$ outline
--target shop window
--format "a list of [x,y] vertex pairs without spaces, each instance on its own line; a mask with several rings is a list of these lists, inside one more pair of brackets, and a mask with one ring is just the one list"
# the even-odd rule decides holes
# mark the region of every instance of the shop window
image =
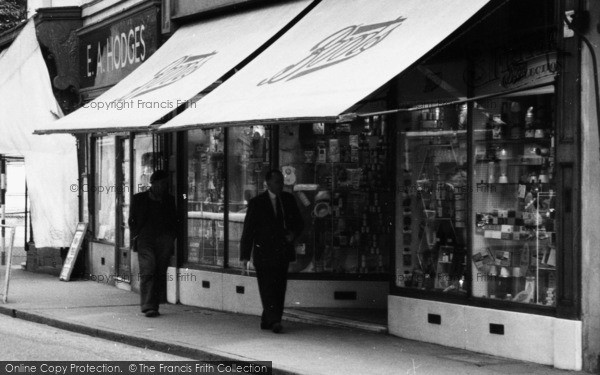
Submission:
[[117,178],[119,189],[115,189],[119,203],[120,217],[120,226],[118,246],[128,248],[130,245],[130,233],[128,223],[130,204],[131,190],[130,171],[131,165],[129,157],[131,139],[127,138],[117,137],[118,151],[117,160],[119,163],[119,173]]
[[136,134],[133,142],[134,152],[134,179],[133,184],[134,194],[147,190],[150,186],[150,177],[153,172],[158,159],[159,159],[159,154],[154,152],[153,147],[153,136],[150,134]]
[[187,262],[194,264],[224,266],[224,184],[225,180],[224,147],[225,143],[224,132],[222,128],[204,130],[194,130],[188,132],[188,184],[187,192],[188,208],[188,227]]
[[131,192],[131,187],[130,172],[131,168],[130,153],[130,146],[131,142],[129,137],[123,137],[119,136],[116,138],[117,144],[117,153],[116,157],[117,165],[117,172],[116,181],[117,187],[115,190],[117,205],[117,226],[118,230],[117,249],[117,256],[116,269],[117,273],[123,280],[127,280],[128,275],[131,273],[130,255],[130,231],[128,223],[128,219],[130,210]]
[[270,128],[259,125],[247,127],[234,127],[228,129],[228,190],[229,196],[228,217],[229,223],[228,232],[229,267],[236,268],[242,267],[239,260],[240,242],[248,201],[266,189],[264,175],[270,169],[269,156]]
[[106,136],[97,138],[95,144],[95,164],[94,179],[95,188],[91,190],[94,195],[95,209],[95,226],[94,231],[96,239],[114,243],[116,239],[115,227],[115,204],[116,202],[114,192],[116,173],[115,136]]
[[466,294],[467,286],[466,222],[467,218],[466,204],[467,194],[467,160],[466,105],[433,108],[407,113],[403,121],[406,126],[400,133],[400,152],[398,156],[397,175],[399,179],[397,194],[396,235],[397,239],[396,262],[396,284],[403,287]]
[[523,303],[552,306],[556,305],[556,251],[555,214],[556,191],[554,171],[553,94],[546,95],[516,96],[491,100],[476,104],[474,113],[473,178],[473,209],[474,213],[472,260],[472,296]]
[[[400,131],[397,173],[401,182],[397,193],[396,236],[398,245],[396,252],[397,265],[396,282],[398,286],[466,295],[470,289],[472,297],[551,306],[555,306],[556,276],[556,190],[554,172],[553,94],[529,95],[525,93],[507,98],[497,98],[473,104],[471,161],[473,168],[468,177],[467,150],[467,105],[452,105],[411,112],[406,115],[406,127]],[[467,223],[472,223],[471,236],[467,239]],[[472,185],[467,186],[469,176]],[[466,210],[470,202],[471,212]]]
[[294,194],[305,222],[305,229],[296,246],[297,261],[290,265],[290,272],[353,274],[382,274],[388,272],[390,250],[393,246],[392,222],[393,200],[390,158],[388,139],[387,118],[377,116],[350,123],[339,124],[279,125],[279,164],[284,176],[285,189]]

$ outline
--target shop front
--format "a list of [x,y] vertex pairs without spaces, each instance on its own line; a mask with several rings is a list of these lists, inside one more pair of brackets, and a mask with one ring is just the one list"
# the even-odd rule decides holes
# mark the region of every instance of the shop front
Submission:
[[[112,20],[90,25],[81,31],[80,72],[84,87],[82,92],[86,101],[79,110],[36,133],[71,133],[80,137],[80,148],[84,156],[80,164],[82,178],[79,189],[82,193],[83,220],[89,222],[92,234],[87,256],[90,279],[105,280],[121,288],[137,290],[139,286],[137,254],[131,252],[128,223],[129,207],[133,195],[148,188],[150,176],[155,169],[169,170],[172,193],[178,192],[179,186],[177,167],[178,153],[185,147],[178,136],[169,134],[157,134],[150,131],[186,108],[194,106],[196,101],[220,82],[232,74],[238,66],[309,6],[310,1],[295,1],[286,3],[244,10],[227,17],[216,17],[182,26],[164,43],[159,46],[161,37],[157,27],[158,9],[154,2],[143,3],[121,14]],[[178,253],[171,259],[174,265],[181,261]],[[179,203],[183,197],[178,194]]]
[[389,332],[398,336],[572,369],[581,369],[582,332],[578,303],[578,199],[575,194],[579,182],[576,122],[566,115],[564,97],[575,90],[562,69],[572,61],[559,51],[573,47],[563,41],[558,2],[461,2],[432,14],[424,2],[354,2],[323,1],[265,51],[198,103],[159,128],[159,133],[179,132],[186,146],[180,177],[186,200],[187,229],[179,267],[170,269],[176,281],[170,291],[181,303],[254,314],[261,313],[256,281],[239,267],[239,241],[247,201],[264,189],[263,172],[276,167],[284,173],[286,189],[295,195],[307,226],[296,246],[297,261],[290,265],[287,308],[387,308]]
[[[132,255],[129,248],[129,232],[126,221],[131,194],[143,189],[148,185],[147,176],[155,166],[161,165],[164,146],[162,138],[147,133],[134,133],[129,128],[118,131],[93,128],[89,131],[76,130],[70,131],[53,131],[73,121],[80,126],[102,119],[102,115],[108,112],[110,104],[104,95],[151,57],[157,50],[160,44],[160,33],[158,27],[158,8],[151,2],[144,2],[97,23],[84,22],[85,26],[78,30],[79,58],[78,70],[81,100],[80,109],[52,124],[50,129],[39,130],[38,133],[71,133],[77,137],[79,152],[79,185],[72,185],[72,191],[79,194],[80,220],[89,223],[87,247],[82,255],[85,261],[85,273],[77,276],[94,280],[105,280],[127,290],[136,285],[136,278],[132,278]],[[85,109],[92,110],[84,117],[80,117]]]
[[[132,195],[146,187],[149,174],[157,168],[168,169],[180,216],[180,234],[167,279],[169,302],[259,315],[262,310],[254,273],[241,269],[239,245],[248,200],[265,190],[264,173],[273,168],[283,171],[285,188],[295,196],[306,226],[295,247],[297,261],[291,263],[286,304],[287,310],[321,309],[385,311],[387,331],[398,336],[575,370],[582,367],[581,275],[579,122],[569,101],[579,94],[577,44],[562,34],[563,1],[417,1],[323,0],[319,2],[294,1],[222,13],[182,26],[141,66],[100,96],[93,96],[100,83],[91,87],[89,104],[42,132],[87,133],[84,186],[89,186],[88,218],[94,231],[90,254],[92,274],[116,275],[117,285],[135,287],[137,259],[129,253],[128,206]],[[91,79],[105,68],[104,59],[130,63],[137,55],[116,56],[109,37],[106,52],[101,42],[83,43],[85,74]],[[130,50],[142,52],[141,27],[136,48],[136,24]],[[118,187],[104,194],[98,189]]]

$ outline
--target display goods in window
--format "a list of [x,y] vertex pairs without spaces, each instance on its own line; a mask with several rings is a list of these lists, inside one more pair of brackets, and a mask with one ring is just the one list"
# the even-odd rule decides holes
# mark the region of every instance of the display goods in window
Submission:
[[292,272],[384,275],[388,270],[390,249],[393,245],[391,212],[393,205],[391,166],[388,151],[388,130],[385,116],[376,116],[343,124],[316,123],[311,126],[301,125],[287,125],[280,128],[280,163],[283,174],[289,176],[286,186],[296,196],[307,226],[302,236],[298,241],[302,250],[297,252],[297,261],[291,264]]

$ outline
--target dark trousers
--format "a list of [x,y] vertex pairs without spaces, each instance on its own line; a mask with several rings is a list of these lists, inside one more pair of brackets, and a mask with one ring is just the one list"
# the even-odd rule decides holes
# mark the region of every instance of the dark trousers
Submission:
[[169,264],[169,260],[174,248],[174,238],[169,235],[160,235],[152,238],[140,236],[137,240],[137,246],[138,252],[141,306],[141,311],[145,312],[149,310],[153,310],[158,311],[159,305],[166,296],[166,272]]
[[263,325],[270,326],[275,323],[280,323],[282,318],[284,307],[285,298],[287,283],[287,279],[288,263],[280,265],[268,266],[255,266],[259,291],[263,308],[261,322]]

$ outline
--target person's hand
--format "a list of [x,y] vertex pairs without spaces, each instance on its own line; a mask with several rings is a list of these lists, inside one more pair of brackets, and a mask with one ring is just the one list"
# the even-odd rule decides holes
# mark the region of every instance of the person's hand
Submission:
[[289,231],[286,231],[285,238],[285,239],[288,243],[292,243],[294,240],[294,236],[293,232]]
[[242,260],[242,275],[249,275],[249,260]]

